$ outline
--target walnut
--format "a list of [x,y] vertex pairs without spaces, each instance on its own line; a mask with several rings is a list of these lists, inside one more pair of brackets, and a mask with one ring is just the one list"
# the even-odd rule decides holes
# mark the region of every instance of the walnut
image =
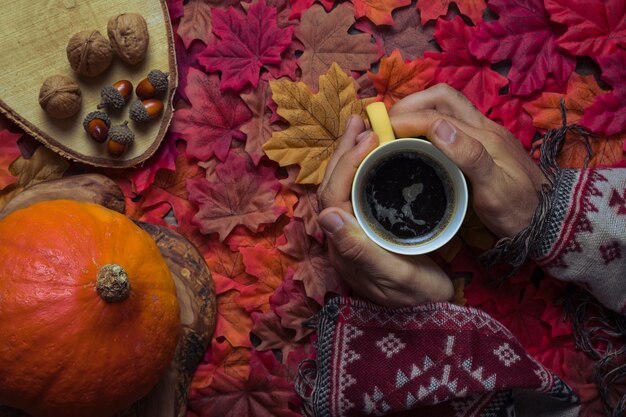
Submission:
[[90,77],[94,77],[105,71],[111,64],[113,57],[113,53],[109,41],[96,29],[91,31],[82,31],[77,33],[71,37],[66,48],[67,56],[73,70],[80,75]]
[[82,97],[80,87],[71,79],[63,75],[53,75],[45,80],[40,90],[39,97],[39,103],[43,110],[51,116],[55,118],[61,119],[70,117],[74,115],[79,111],[82,101]]
[[123,60],[131,64],[137,64],[145,58],[149,42],[149,37],[147,25],[145,20],[141,15],[133,13],[123,13],[109,19],[107,27],[108,36],[112,47],[116,54]]

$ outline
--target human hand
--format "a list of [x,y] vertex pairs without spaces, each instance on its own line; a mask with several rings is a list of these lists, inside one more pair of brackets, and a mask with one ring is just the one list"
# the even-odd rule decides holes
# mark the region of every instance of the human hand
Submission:
[[350,195],[353,178],[360,163],[378,144],[378,137],[370,131],[366,131],[363,120],[357,116],[352,116],[346,130],[329,162],[324,178],[318,190],[320,204],[323,209],[318,219],[329,242],[330,259],[337,271],[352,288],[357,293],[379,304],[391,307],[408,306],[430,301],[448,301],[453,295],[453,287],[451,281],[435,262],[426,256],[406,256],[394,254],[383,249],[370,240],[363,232],[353,215]]
[[511,237],[528,226],[539,201],[539,193],[542,184],[548,182],[540,169],[530,158],[517,139],[504,127],[490,120],[474,107],[469,100],[458,91],[445,84],[440,84],[425,90],[408,96],[397,102],[390,110],[390,117],[396,137],[415,137],[424,135],[439,149],[458,165],[469,179],[472,187],[474,209],[479,217],[488,228],[499,237]]

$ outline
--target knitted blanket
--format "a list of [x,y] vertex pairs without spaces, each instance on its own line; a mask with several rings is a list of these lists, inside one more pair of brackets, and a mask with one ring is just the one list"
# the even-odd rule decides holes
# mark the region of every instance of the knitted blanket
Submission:
[[480,310],[443,303],[435,303],[408,308],[388,309],[360,300],[337,296],[330,300],[312,321],[318,334],[317,358],[301,365],[297,388],[304,401],[304,415],[342,417],[370,415],[465,417],[474,416],[513,416],[516,396],[527,403],[534,397],[558,403],[549,406],[553,416],[577,415],[576,407],[577,397],[560,379],[530,356],[506,328]]

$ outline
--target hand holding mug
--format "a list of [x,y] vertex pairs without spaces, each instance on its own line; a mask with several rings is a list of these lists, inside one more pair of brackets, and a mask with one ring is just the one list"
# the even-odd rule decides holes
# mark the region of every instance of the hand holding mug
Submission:
[[378,146],[378,138],[372,131],[366,131],[363,121],[354,115],[350,120],[345,132],[328,165],[324,179],[318,191],[321,206],[324,210],[320,213],[319,221],[328,238],[331,261],[338,272],[357,293],[379,304],[393,307],[413,305],[429,301],[448,301],[453,295],[453,288],[450,280],[434,261],[425,256],[411,256],[401,255],[387,251],[367,237],[353,215],[351,199],[350,198],[353,179],[360,164],[367,155]]

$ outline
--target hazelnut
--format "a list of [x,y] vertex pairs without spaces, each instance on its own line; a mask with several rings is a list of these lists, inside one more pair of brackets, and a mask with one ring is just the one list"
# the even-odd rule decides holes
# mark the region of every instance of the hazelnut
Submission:
[[133,13],[125,13],[112,17],[108,20],[107,31],[111,46],[117,55],[124,61],[131,64],[136,64],[144,59],[146,55],[149,42],[149,35],[146,21],[141,15]]
[[43,110],[52,117],[60,119],[71,117],[79,111],[82,101],[82,96],[80,88],[72,79],[63,75],[53,75],[45,80],[40,90],[39,97],[39,103]]
[[113,57],[113,53],[109,41],[96,29],[91,31],[82,31],[77,33],[71,37],[66,48],[67,57],[73,70],[80,75],[88,77],[94,77],[105,71],[111,64]]

